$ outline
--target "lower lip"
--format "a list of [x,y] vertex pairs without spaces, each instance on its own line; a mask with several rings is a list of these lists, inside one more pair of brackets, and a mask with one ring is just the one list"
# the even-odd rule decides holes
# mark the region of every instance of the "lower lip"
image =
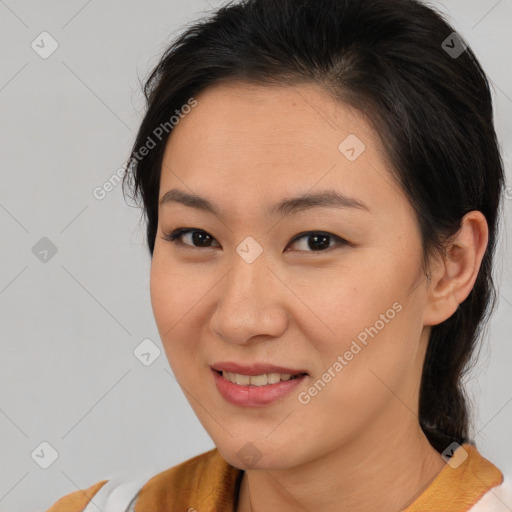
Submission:
[[216,371],[212,370],[217,388],[224,399],[233,404],[244,407],[252,407],[270,404],[282,398],[304,381],[306,375],[302,375],[294,379],[283,381],[273,384],[269,384],[262,386],[257,386],[241,385],[235,384],[226,379]]

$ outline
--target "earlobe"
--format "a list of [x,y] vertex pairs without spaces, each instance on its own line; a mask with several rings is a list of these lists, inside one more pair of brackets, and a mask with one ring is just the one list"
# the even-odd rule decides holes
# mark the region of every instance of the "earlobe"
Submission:
[[452,316],[462,302],[468,297],[475,283],[488,242],[488,226],[484,215],[478,211],[471,211],[463,217],[459,231],[449,239],[443,259],[439,259],[431,275],[426,306],[424,316],[424,325],[437,325]]

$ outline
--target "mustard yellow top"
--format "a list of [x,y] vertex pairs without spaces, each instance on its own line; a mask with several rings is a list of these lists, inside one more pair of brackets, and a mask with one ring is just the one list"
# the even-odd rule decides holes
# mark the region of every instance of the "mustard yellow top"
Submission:
[[[237,501],[243,471],[232,466],[223,459],[217,449],[213,449],[166,470],[149,479],[139,491],[134,508],[134,512],[166,512],[195,510],[199,511],[232,512]],[[462,447],[469,456],[459,465],[448,463],[419,496],[402,512],[467,512],[488,490],[503,483],[503,475],[499,469],[479,454],[475,446],[463,443]],[[103,480],[86,489],[73,492],[61,498],[49,508],[46,512],[81,512],[100,489],[109,480]]]

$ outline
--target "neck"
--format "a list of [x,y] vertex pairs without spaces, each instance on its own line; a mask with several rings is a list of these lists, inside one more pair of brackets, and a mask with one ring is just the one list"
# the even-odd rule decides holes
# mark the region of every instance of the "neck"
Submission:
[[281,470],[246,470],[241,483],[237,512],[260,512],[277,508],[283,512],[292,512],[309,510],[360,512],[397,512],[405,508],[418,497],[445,466],[445,462],[437,451],[431,446],[418,425],[415,417],[408,411],[409,421],[394,422],[401,426],[390,431],[388,426],[387,434],[382,436],[382,425],[374,424],[372,430],[336,451],[297,467]]

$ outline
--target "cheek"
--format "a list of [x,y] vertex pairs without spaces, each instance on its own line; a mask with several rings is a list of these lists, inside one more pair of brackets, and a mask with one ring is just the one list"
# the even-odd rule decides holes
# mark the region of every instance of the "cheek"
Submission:
[[196,269],[192,271],[190,266],[181,265],[166,253],[166,249],[156,245],[151,266],[150,279],[150,290],[151,302],[156,322],[160,330],[164,329],[164,335],[172,327],[185,319],[188,314],[193,314],[195,305],[199,303],[207,291],[211,287],[208,275]]
[[306,307],[300,306],[305,312],[296,318],[304,318],[302,328],[307,331],[309,339],[324,339],[324,348],[336,350],[344,348],[346,344],[359,335],[364,340],[366,329],[370,329],[377,322],[378,331],[387,329],[389,323],[394,321],[397,311],[404,299],[403,272],[383,262],[379,265],[365,260],[365,254],[357,257],[358,263],[340,265],[329,269],[299,273],[289,276],[295,294]]
[[417,344],[413,338],[417,333],[411,333],[412,319],[404,307],[391,318],[392,313],[387,317],[388,323],[379,319],[368,324],[362,328],[355,323],[350,326],[351,333],[341,333],[336,344],[325,344],[321,347],[323,366],[300,399],[302,404],[309,400],[304,412],[318,423],[318,430],[335,438],[352,435],[366,425],[372,424],[382,411],[398,404],[400,409],[407,410],[401,403],[409,400],[409,386],[403,384],[410,381],[411,370],[415,367]]
[[165,332],[176,322],[177,310],[181,303],[178,290],[181,283],[177,280],[178,276],[173,275],[162,263],[158,253],[155,251],[152,262],[150,276],[150,294],[153,313],[163,342],[165,342]]
[[351,318],[339,319],[339,335],[335,343],[323,344],[322,348],[324,367],[321,371],[333,373],[336,377],[326,377],[332,381],[325,387],[325,394],[318,402],[318,406],[331,407],[335,418],[339,418],[340,413],[350,411],[351,418],[345,418],[349,427],[352,421],[368,421],[380,410],[401,395],[401,400],[409,400],[409,391],[403,397],[404,390],[412,390],[414,381],[410,378],[417,370],[418,347],[423,325],[418,320],[417,305],[410,301],[403,300],[391,302],[394,297],[392,293],[379,304],[373,304],[371,314],[365,312]]
[[155,250],[151,267],[150,280],[150,294],[153,313],[164,349],[168,360],[174,373],[182,371],[182,368],[188,368],[196,353],[200,338],[200,324],[193,320],[197,307],[208,288],[197,279],[182,271],[175,265],[166,265]]
[[302,276],[294,280],[294,290],[311,309],[302,318],[301,330],[315,347],[315,351],[321,360],[318,370],[317,378],[328,372],[327,379],[334,383],[327,386],[333,394],[325,393],[325,399],[354,407],[364,407],[366,402],[390,393],[375,374],[391,385],[397,383],[414,361],[422,328],[421,321],[421,302],[415,294],[408,296],[408,286],[414,276],[412,271],[404,272],[404,268],[414,269],[414,266],[404,266],[404,262],[392,257],[380,259],[369,264],[361,257],[357,266],[338,268],[333,273]]

